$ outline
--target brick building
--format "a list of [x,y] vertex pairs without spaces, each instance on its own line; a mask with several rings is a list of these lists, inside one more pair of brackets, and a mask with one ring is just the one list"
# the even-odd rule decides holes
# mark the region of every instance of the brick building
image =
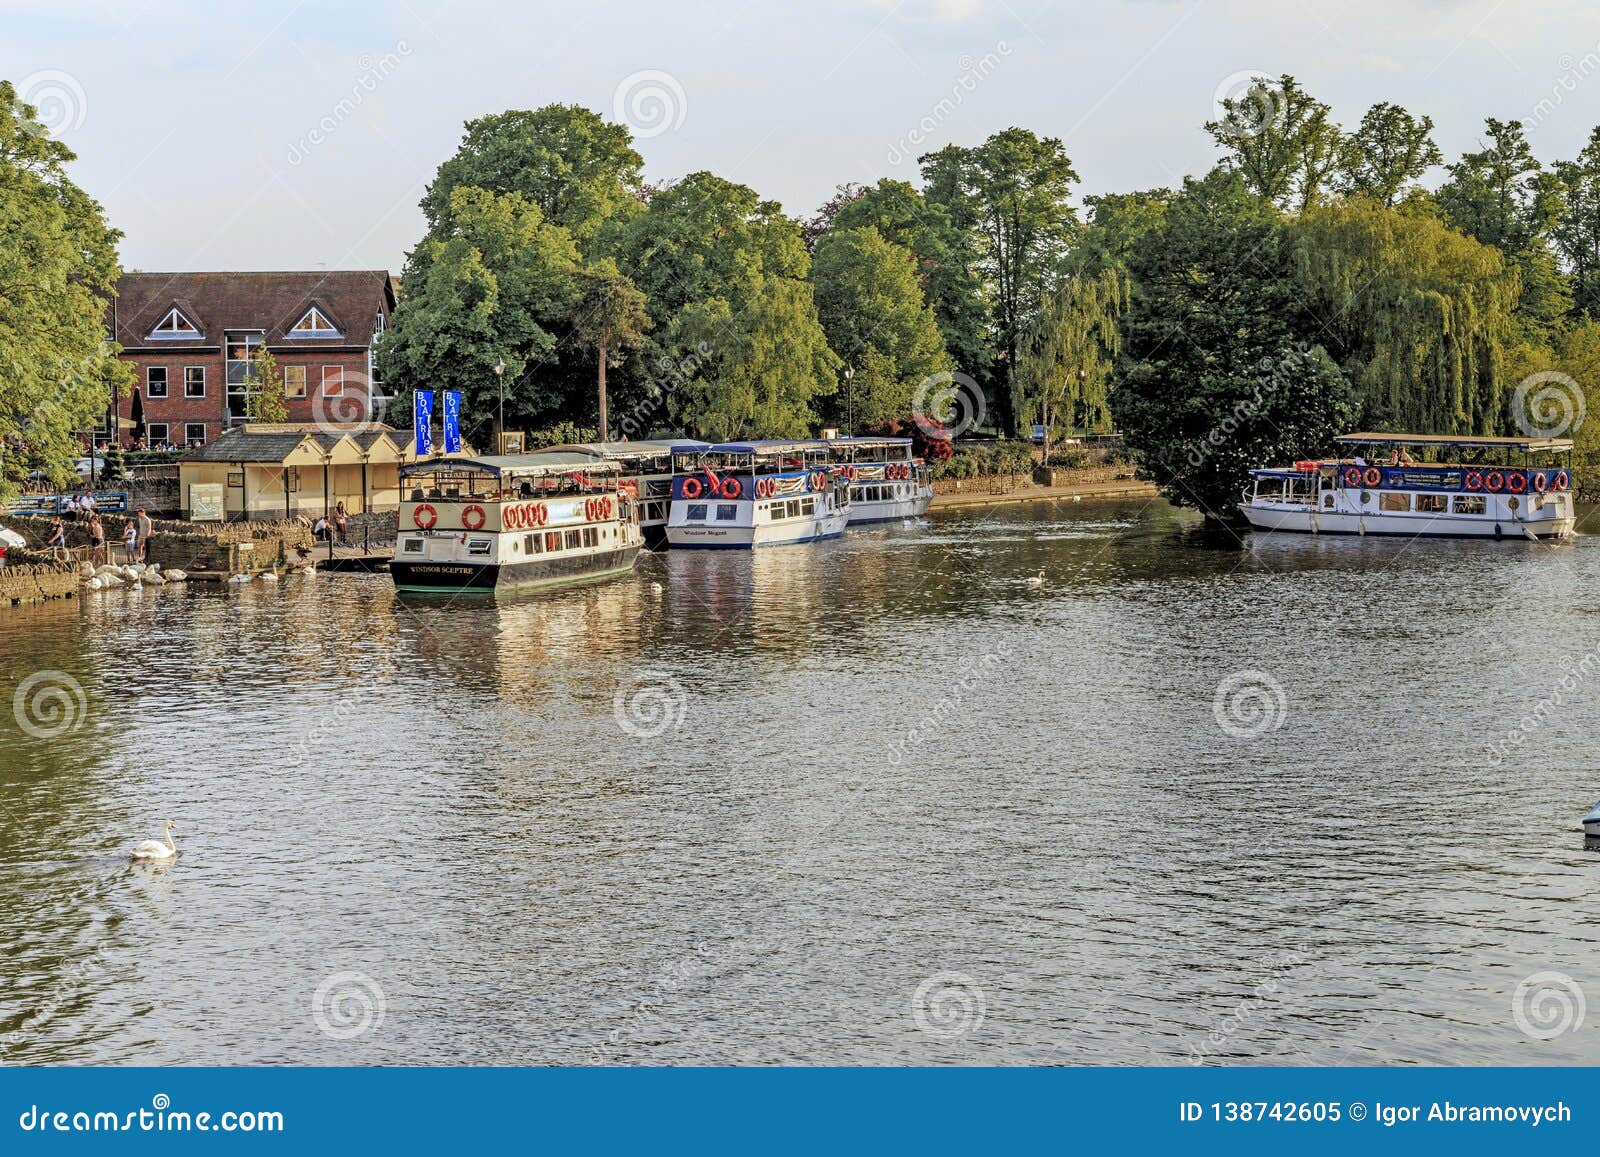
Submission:
[[[146,445],[200,446],[246,420],[246,368],[263,347],[271,352],[283,381],[290,422],[351,423],[382,419],[373,351],[396,303],[395,280],[386,271],[131,273],[121,277],[111,311],[112,334],[136,369]],[[125,446],[134,446],[136,436],[126,422],[134,416],[132,396],[114,402]]]

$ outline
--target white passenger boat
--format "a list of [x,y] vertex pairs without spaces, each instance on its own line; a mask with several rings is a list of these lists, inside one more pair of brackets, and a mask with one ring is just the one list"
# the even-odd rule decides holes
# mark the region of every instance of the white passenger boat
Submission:
[[933,496],[930,474],[925,462],[912,456],[912,439],[897,437],[852,436],[832,439],[828,443],[831,463],[843,468],[850,494],[850,525],[916,517],[926,513]]
[[493,595],[610,578],[630,572],[641,546],[636,503],[619,485],[617,465],[588,456],[562,452],[481,458],[441,458],[412,464],[401,471],[403,500],[399,508],[397,543],[389,568],[397,590],[406,594],[447,595]]
[[548,451],[580,454],[615,463],[620,473],[620,488],[636,497],[639,507],[639,521],[645,547],[658,551],[667,545],[666,527],[672,495],[672,481],[675,475],[696,470],[700,456],[711,447],[709,443],[690,439],[665,439],[564,445],[550,447]]
[[[1492,538],[1559,538],[1573,534],[1576,519],[1570,469],[1571,439],[1438,436],[1409,434],[1355,433],[1335,439],[1355,451],[1350,458],[1298,461],[1292,466],[1251,470],[1252,483],[1240,508],[1254,529],[1305,533]],[[1413,461],[1412,448],[1434,460]]]
[[666,535],[673,548],[749,549],[754,547],[815,541],[841,535],[849,519],[849,491],[841,467],[830,467],[827,443],[819,440],[735,442],[713,445],[700,457],[695,471],[675,478]]

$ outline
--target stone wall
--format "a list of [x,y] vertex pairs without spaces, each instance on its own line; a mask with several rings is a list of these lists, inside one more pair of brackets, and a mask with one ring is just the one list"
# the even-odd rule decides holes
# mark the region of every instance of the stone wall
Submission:
[[[297,566],[314,546],[310,527],[299,522],[201,523],[153,519],[146,560],[166,569],[176,568],[197,573],[254,574],[286,563]],[[31,545],[42,545],[49,539],[51,519],[40,517],[7,517],[4,524],[24,535]],[[68,546],[76,550],[90,546],[87,521],[70,521],[66,524]],[[108,541],[119,545],[124,528],[133,516],[102,514],[102,521]]]
[[6,565],[0,572],[0,606],[39,602],[51,599],[75,597],[80,581],[75,567],[54,560],[45,555],[15,547],[7,553]]

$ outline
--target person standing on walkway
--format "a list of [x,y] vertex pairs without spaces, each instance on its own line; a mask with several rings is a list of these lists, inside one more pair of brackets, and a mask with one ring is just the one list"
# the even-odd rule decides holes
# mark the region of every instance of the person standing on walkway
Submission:
[[109,556],[106,552],[106,545],[105,532],[102,522],[97,512],[90,515],[89,530],[91,549],[91,558],[96,562],[109,562]]
[[65,525],[61,516],[57,515],[52,520],[52,531],[47,546],[52,552],[58,550],[65,551],[67,547],[66,532]]
[[137,539],[137,531],[133,520],[128,520],[125,525],[122,540],[126,555],[126,561],[130,563],[135,561],[135,555]]
[[134,524],[136,528],[136,541],[137,561],[144,562],[152,529],[152,524],[144,507],[140,507],[137,511],[137,515]]

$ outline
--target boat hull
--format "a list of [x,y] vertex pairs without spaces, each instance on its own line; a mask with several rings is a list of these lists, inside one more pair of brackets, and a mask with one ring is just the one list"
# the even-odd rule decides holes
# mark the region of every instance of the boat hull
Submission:
[[752,549],[758,547],[804,544],[838,537],[843,531],[849,518],[848,511],[831,511],[819,518],[759,524],[755,526],[725,526],[694,524],[668,527],[668,538],[673,549]]
[[922,489],[911,498],[872,502],[857,500],[852,501],[849,516],[849,526],[881,522],[894,521],[918,517],[926,513],[931,503],[933,495],[932,487]]
[[634,544],[612,550],[569,557],[541,558],[510,563],[450,561],[391,562],[390,570],[397,591],[404,595],[488,597],[612,579],[631,573],[640,548]]
[[1515,520],[1470,515],[1389,513],[1355,514],[1335,511],[1253,505],[1246,502],[1239,508],[1255,530],[1315,534],[1414,537],[1486,538],[1562,538],[1573,534],[1576,517],[1565,515]]

